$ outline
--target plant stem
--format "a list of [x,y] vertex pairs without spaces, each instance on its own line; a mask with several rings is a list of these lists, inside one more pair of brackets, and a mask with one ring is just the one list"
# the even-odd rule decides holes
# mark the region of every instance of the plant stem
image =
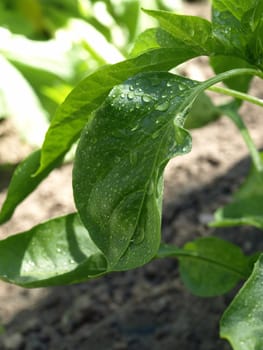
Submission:
[[239,130],[243,138],[243,139],[247,146],[251,156],[252,160],[253,163],[258,172],[262,172],[263,170],[263,164],[260,155],[252,138],[244,122],[241,117],[238,113],[234,108],[225,107],[227,108],[221,107],[223,108],[220,108],[224,114],[225,114],[232,120]]
[[190,93],[181,106],[181,112],[183,113],[189,109],[189,106],[191,106],[197,96],[205,90],[210,88],[214,85],[227,79],[231,78],[235,76],[244,75],[248,75],[257,76],[263,79],[263,72],[260,71],[255,69],[245,68],[238,68],[240,69],[235,69],[224,72],[217,75],[205,81],[200,83],[200,86],[195,89],[194,89],[193,93]]
[[247,101],[258,106],[263,107],[263,100],[253,96],[231,89],[221,87],[213,86],[208,89],[209,90],[218,93],[220,93],[229,96],[246,101]]

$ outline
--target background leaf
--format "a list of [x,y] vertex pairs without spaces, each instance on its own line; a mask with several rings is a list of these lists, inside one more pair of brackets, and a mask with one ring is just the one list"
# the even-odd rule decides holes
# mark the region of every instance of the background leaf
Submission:
[[[220,56],[214,56],[210,57],[210,63],[212,67],[216,74],[218,74],[232,69],[241,68],[254,68],[245,61],[237,57],[229,56],[222,56],[218,55]],[[245,75],[241,76],[241,75],[237,77],[233,77],[224,81],[225,84],[232,89],[237,90],[242,92],[246,92],[249,88],[250,83],[253,77],[248,75]]]
[[186,286],[193,294],[204,297],[220,295],[229,291],[236,285],[238,281],[247,277],[249,273],[249,265],[248,260],[241,251],[240,248],[230,243],[215,237],[204,237],[188,243],[184,246],[184,250],[192,253],[187,256],[179,256],[180,263],[179,268],[180,274],[183,281]]
[[84,281],[101,275],[106,272],[107,267],[105,259],[100,251],[92,241],[87,231],[81,222],[77,214],[72,214],[51,220],[37,226],[28,231],[12,236],[0,241],[0,279],[12,283],[25,287],[42,287],[76,283]]
[[263,276],[263,255],[261,255],[255,265],[253,272],[225,312],[221,320],[220,331],[221,337],[227,339],[232,345],[234,350],[261,350],[263,347],[263,325],[262,321],[263,309],[263,296],[262,292]]
[[[263,173],[256,170],[256,168],[252,165],[251,169],[245,181],[238,191],[234,195],[232,202],[223,207],[218,209],[215,214],[214,220],[211,224],[211,226],[218,227],[242,225],[251,225],[263,229]],[[263,154],[261,151],[261,158],[263,161]]]
[[209,96],[203,92],[198,96],[194,102],[186,120],[184,126],[186,129],[190,129],[199,128],[213,121],[220,117],[221,114],[217,107],[215,106]]

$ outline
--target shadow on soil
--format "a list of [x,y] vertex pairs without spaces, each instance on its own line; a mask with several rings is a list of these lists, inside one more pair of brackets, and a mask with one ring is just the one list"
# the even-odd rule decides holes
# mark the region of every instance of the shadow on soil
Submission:
[[[232,298],[233,292],[221,297],[203,299],[190,295],[182,285],[179,279],[176,260],[169,259],[155,261],[137,270],[114,274],[85,284],[65,287],[50,288],[48,297],[41,300],[37,304],[17,314],[11,322],[5,326],[5,330],[0,339],[0,349],[68,350],[75,349],[82,350],[90,349],[103,350],[108,349],[151,350],[169,349],[196,350],[229,350],[230,346],[218,337],[219,319]],[[164,203],[163,226],[164,240],[180,244],[203,235],[216,235],[238,244],[248,253],[263,249],[262,233],[258,230],[248,227],[220,229],[212,229],[200,222],[200,213],[209,213],[229,199],[232,192],[242,181],[247,172],[249,165],[248,159],[244,159],[233,167],[224,177],[219,177],[212,183],[180,197],[180,202],[175,200],[173,204],[168,206]]]

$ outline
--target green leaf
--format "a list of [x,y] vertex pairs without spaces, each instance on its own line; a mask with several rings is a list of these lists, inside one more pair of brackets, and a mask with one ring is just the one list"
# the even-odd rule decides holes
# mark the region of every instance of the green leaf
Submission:
[[159,48],[173,48],[177,50],[177,54],[180,52],[188,53],[189,57],[197,56],[195,50],[180,39],[177,39],[172,35],[163,29],[161,28],[150,28],[141,33],[136,40],[133,48],[130,55],[135,56],[150,49]]
[[262,292],[263,278],[263,255],[261,255],[257,262],[251,275],[232,302],[223,315],[220,326],[220,333],[221,337],[227,339],[235,350],[259,350],[263,349],[263,325],[262,321],[263,307],[263,296]]
[[263,51],[263,42],[262,38],[263,32],[263,6],[261,0],[242,1],[236,2],[237,1],[215,0],[213,2],[213,34],[219,45],[221,45],[221,53],[217,50],[217,54],[237,56],[244,59],[251,64],[263,69],[263,61],[262,57]]
[[[263,230],[263,210],[262,212],[263,204],[263,172],[257,171],[253,164],[248,176],[245,181],[241,187],[234,195],[232,202],[224,207],[217,210],[215,214],[214,220],[210,226],[219,227],[242,225],[251,225]],[[261,153],[261,158],[263,162],[263,153]]]
[[232,289],[240,279],[244,279],[248,277],[252,269],[251,265],[254,257],[246,257],[242,252],[239,247],[221,239],[214,237],[203,237],[187,243],[182,249],[169,244],[161,244],[158,251],[156,258],[160,258],[175,257],[179,259],[179,270],[183,281],[193,294],[205,297],[220,295]]
[[[216,74],[237,68],[254,68],[245,61],[237,57],[229,56],[222,56],[218,55],[220,56],[214,56],[210,57],[210,63],[214,70]],[[252,77],[247,75],[243,75],[243,76],[234,77],[230,79],[227,79],[224,83],[229,87],[232,89],[237,90],[242,92],[246,92],[248,90]]]
[[242,279],[246,278],[249,273],[249,261],[244,255],[239,247],[230,243],[215,237],[204,237],[188,243],[184,246],[185,253],[178,256],[180,263],[179,269],[181,277],[184,283],[191,292],[196,295],[206,297],[220,295],[229,291]]
[[78,283],[101,275],[105,273],[107,268],[105,259],[100,251],[92,241],[88,232],[76,214],[72,214],[54,219],[37,226],[28,231],[12,236],[0,241],[0,279],[15,284],[25,287],[42,287],[67,284]]
[[18,165],[12,177],[10,184],[9,184],[7,196],[4,202],[0,212],[0,224],[2,224],[8,220],[12,215],[15,209],[39,184],[52,170],[60,164],[61,158],[47,167],[44,172],[34,177],[32,175],[35,173],[39,166],[41,152],[38,150],[29,155],[27,158]]
[[212,27],[210,22],[200,17],[180,15],[166,11],[148,10],[143,11],[155,18],[159,21],[161,28],[162,28],[173,36],[177,40],[193,50],[200,55],[205,55],[211,54],[213,50],[213,46]]
[[180,127],[183,123],[190,105],[196,94],[196,88],[199,84],[188,79],[163,72],[150,72],[137,75],[113,89],[103,105],[98,111],[92,121],[83,131],[76,154],[73,175],[73,185],[75,201],[84,225],[88,228],[93,240],[106,256],[110,268],[114,270],[123,270],[133,268],[146,263],[157,253],[160,242],[161,206],[162,196],[163,170],[170,157],[188,152],[191,147],[191,139],[187,131]]
[[226,10],[218,10],[214,5],[212,15],[212,20],[213,34],[215,42],[217,42],[216,47],[217,47],[216,51],[218,55],[239,57],[248,60],[247,53],[247,46],[251,33],[249,26],[244,27],[238,19],[230,12]]
[[190,58],[194,55],[188,52],[179,52],[175,49],[162,49],[154,49],[139,56],[113,65],[105,66],[95,72],[82,81],[68,96],[65,101],[58,109],[56,114],[52,120],[50,127],[46,135],[42,150],[41,163],[38,173],[42,172],[51,163],[59,157],[63,156],[69,149],[72,144],[77,140],[83,127],[92,119],[92,112],[98,108],[105,98],[112,87],[122,82],[130,76],[142,71],[168,70]]
[[213,6],[215,8],[221,12],[225,11],[229,11],[234,17],[240,21],[245,14],[247,12],[251,9],[255,7],[258,1],[262,1],[260,0],[238,0],[240,1],[232,0],[212,0]]
[[202,92],[194,102],[187,118],[184,126],[186,129],[190,129],[199,128],[219,118],[220,114],[221,114],[217,107],[215,106],[210,98],[207,94],[203,93]]

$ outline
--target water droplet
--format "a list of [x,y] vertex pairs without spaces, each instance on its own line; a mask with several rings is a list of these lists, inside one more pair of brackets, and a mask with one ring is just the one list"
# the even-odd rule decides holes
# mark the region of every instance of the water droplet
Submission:
[[168,81],[166,84],[167,87],[171,87],[173,85],[172,82]]
[[129,87],[130,91],[133,91],[134,89],[134,88],[131,84]]
[[178,87],[180,91],[184,90],[185,88],[185,86],[183,84],[179,84]]
[[125,96],[123,92],[120,96],[122,98],[126,97]]
[[56,251],[57,253],[61,253],[62,250],[59,248],[57,248]]
[[165,102],[160,104],[155,107],[156,110],[161,111],[165,111],[169,108],[170,104],[169,101],[165,101]]
[[185,118],[185,117],[184,113],[178,113],[175,118],[175,123],[180,126],[183,126]]
[[142,98],[143,101],[147,103],[151,101],[151,97],[147,95],[143,95]]
[[130,101],[131,100],[134,98],[134,92],[128,92],[127,97]]

